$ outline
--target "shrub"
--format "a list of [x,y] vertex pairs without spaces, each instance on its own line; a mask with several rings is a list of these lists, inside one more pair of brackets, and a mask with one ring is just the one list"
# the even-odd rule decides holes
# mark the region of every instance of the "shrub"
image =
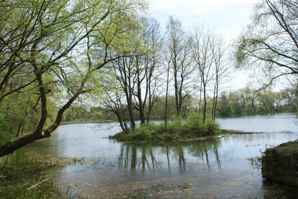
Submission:
[[182,121],[181,117],[177,116],[177,118],[176,116],[173,122],[170,122],[169,127],[172,128],[181,128],[182,126]]
[[216,122],[216,121],[209,119],[205,122],[204,127],[208,132],[210,134],[214,134],[218,133],[219,129],[219,126]]
[[192,113],[191,112],[187,118],[186,125],[186,127],[191,128],[202,129],[204,127],[203,124],[203,120],[200,114],[195,112]]
[[195,113],[195,112],[189,115],[187,119],[186,126],[188,128],[197,129],[200,131],[198,132],[204,133],[213,134],[217,133],[219,129],[219,125],[213,120],[209,118],[203,124],[203,119],[201,115],[199,113]]

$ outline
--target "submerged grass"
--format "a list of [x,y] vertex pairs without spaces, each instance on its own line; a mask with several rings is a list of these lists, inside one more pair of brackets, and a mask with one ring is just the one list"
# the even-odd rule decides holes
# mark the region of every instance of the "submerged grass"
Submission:
[[66,197],[59,193],[58,188],[54,182],[54,173],[55,169],[68,164],[75,162],[77,160],[60,159],[46,155],[41,155],[35,152],[29,152],[17,151],[15,154],[0,160],[0,199],[61,199],[66,198]]
[[0,186],[0,197],[4,199],[49,199],[62,198],[54,184],[53,180],[48,176],[43,173],[39,166],[28,165],[25,169],[24,167],[20,168],[11,168],[7,167],[1,170],[2,176],[3,174],[3,179],[1,179]]

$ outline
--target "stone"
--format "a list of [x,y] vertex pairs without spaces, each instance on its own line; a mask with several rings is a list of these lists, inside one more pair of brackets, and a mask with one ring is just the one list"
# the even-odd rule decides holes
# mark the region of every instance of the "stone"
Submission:
[[274,182],[292,186],[297,186],[298,188],[298,141],[294,141],[296,142],[291,142],[280,145],[274,148],[268,149],[266,150],[264,155],[262,159],[262,171],[263,177],[267,180]]

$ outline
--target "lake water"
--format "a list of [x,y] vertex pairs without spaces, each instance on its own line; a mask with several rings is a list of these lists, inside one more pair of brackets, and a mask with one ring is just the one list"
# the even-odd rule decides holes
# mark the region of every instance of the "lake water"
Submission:
[[222,128],[252,132],[260,132],[256,134],[229,135],[216,139],[207,141],[161,147],[157,146],[122,144],[108,139],[107,137],[121,130],[116,123],[98,124],[78,124],[61,126],[53,137],[40,143],[45,151],[59,157],[85,159],[84,163],[78,163],[67,166],[56,172],[55,177],[57,184],[62,192],[67,192],[69,198],[101,198],[105,199],[112,198],[169,198],[226,199],[230,198],[251,199],[259,198],[264,199],[279,198],[292,199],[297,197],[298,191],[292,188],[265,183],[262,178],[259,158],[266,149],[286,142],[298,139],[298,120],[295,115],[287,114],[270,116],[260,116],[224,119],[217,119]]

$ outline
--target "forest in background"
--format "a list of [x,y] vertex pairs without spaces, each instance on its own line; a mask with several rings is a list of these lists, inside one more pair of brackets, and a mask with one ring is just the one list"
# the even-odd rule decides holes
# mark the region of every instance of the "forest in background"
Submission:
[[[216,111],[216,117],[232,117],[256,115],[263,115],[283,113],[297,113],[297,93],[296,89],[288,89],[280,91],[272,91],[268,90],[260,92],[247,88],[232,92],[222,92],[218,100],[218,107]],[[117,121],[116,116],[111,112],[103,107],[86,107],[78,105],[71,107],[65,115],[64,120],[66,122],[89,122]],[[152,111],[152,120],[163,120],[165,97],[157,97],[155,100],[155,105]],[[197,99],[188,98],[185,102],[182,113],[183,115],[187,115],[197,109],[196,108],[195,103],[199,101]],[[169,96],[168,99],[169,103],[168,107],[169,115],[174,116],[172,119],[175,119],[175,99],[174,96]],[[139,120],[138,112],[134,111],[135,119]],[[127,116],[124,120],[128,120]],[[210,107],[208,107],[209,111]]]

